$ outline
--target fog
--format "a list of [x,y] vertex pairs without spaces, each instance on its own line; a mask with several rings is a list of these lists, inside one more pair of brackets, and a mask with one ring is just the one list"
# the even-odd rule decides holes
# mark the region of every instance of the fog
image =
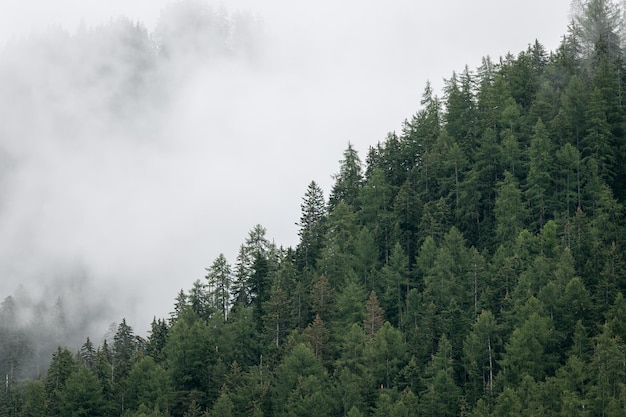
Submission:
[[[78,333],[70,341],[90,336],[98,341],[111,323],[125,317],[138,333],[145,333],[153,317],[167,317],[179,289],[188,289],[221,252],[233,263],[236,251],[254,225],[261,223],[278,246],[296,246],[301,197],[312,179],[328,193],[343,150],[350,140],[364,158],[368,147],[376,144],[418,110],[420,97],[428,79],[438,91],[452,72],[479,66],[482,55],[497,59],[508,52],[518,53],[537,39],[550,51],[556,48],[567,27],[569,0],[516,2],[447,0],[429,4],[414,1],[372,2],[233,1],[210,5],[216,14],[226,14],[231,23],[239,19],[240,36],[228,38],[228,54],[180,36],[163,22],[186,26],[171,15],[166,1],[59,1],[51,8],[44,0],[29,0],[0,6],[0,115],[0,299],[17,292],[21,285],[34,300],[46,300],[50,307],[60,295]],[[134,45],[127,34],[145,33],[154,45]],[[165,38],[176,43],[165,60],[163,49],[152,48]]]

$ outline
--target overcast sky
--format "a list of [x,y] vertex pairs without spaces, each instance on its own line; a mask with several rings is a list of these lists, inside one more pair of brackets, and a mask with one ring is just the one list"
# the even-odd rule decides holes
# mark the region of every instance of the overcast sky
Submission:
[[[166,318],[178,290],[188,289],[222,251],[232,264],[238,248],[255,223],[267,228],[267,237],[284,246],[295,246],[301,198],[312,179],[328,192],[343,152],[350,140],[364,159],[368,147],[384,139],[388,131],[400,130],[401,122],[416,112],[427,79],[438,90],[454,71],[477,67],[485,54],[496,60],[509,51],[516,54],[538,39],[548,50],[555,50],[568,25],[569,0],[504,1],[500,0],[370,1],[237,0],[218,3],[230,11],[241,10],[260,15],[267,33],[266,63],[259,71],[235,70],[214,77],[192,76],[182,87],[167,115],[156,123],[159,137],[177,138],[152,145],[118,145],[113,141],[96,144],[94,149],[42,149],[15,146],[30,156],[13,177],[0,219],[1,298],[12,292],[21,283],[28,287],[54,282],[56,266],[79,263],[91,281],[91,295],[109,300],[108,322],[126,317],[134,328],[144,331],[154,315]],[[0,43],[58,26],[74,34],[81,23],[92,28],[122,15],[143,23],[152,32],[166,0],[22,0],[0,2]]]

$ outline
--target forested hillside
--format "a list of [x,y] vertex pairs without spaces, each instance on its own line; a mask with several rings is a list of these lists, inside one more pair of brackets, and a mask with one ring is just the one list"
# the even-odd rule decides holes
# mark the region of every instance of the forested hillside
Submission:
[[[6,381],[0,399],[0,415],[21,416],[386,416],[618,416],[626,410],[626,230],[624,220],[626,196],[626,66],[624,59],[621,12],[611,1],[591,0],[577,5],[571,27],[557,50],[549,52],[537,40],[524,51],[495,60],[485,57],[480,67],[451,74],[441,98],[427,84],[417,113],[405,122],[401,132],[392,133],[362,156],[349,144],[341,159],[328,199],[314,180],[303,192],[298,246],[286,249],[269,241],[261,224],[253,227],[233,263],[220,254],[206,270],[206,277],[177,294],[170,317],[155,317],[148,338],[139,337],[124,319],[109,340],[87,340],[78,351],[59,346],[48,370],[32,380],[20,377],[18,369],[30,366],[10,351],[3,336],[1,369]],[[10,297],[2,305],[0,331],[9,334],[12,314]]]

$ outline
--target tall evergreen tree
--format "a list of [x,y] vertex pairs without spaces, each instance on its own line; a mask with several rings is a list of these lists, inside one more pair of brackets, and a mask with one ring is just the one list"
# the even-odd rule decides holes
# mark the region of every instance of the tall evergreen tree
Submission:
[[361,161],[355,148],[349,142],[348,147],[344,152],[343,158],[340,162],[340,168],[339,173],[334,176],[335,182],[332,188],[329,199],[329,208],[331,211],[338,205],[339,201],[343,201],[354,208],[358,208],[358,203],[357,198],[363,181],[362,166]]
[[444,334],[439,340],[437,353],[432,358],[425,371],[423,378],[426,391],[421,394],[420,409],[423,413],[430,415],[445,417],[457,415],[459,406],[459,400],[461,393],[459,388],[454,381],[452,346]]
[[318,186],[316,182],[312,181],[308,186],[305,195],[301,204],[301,216],[298,224],[299,228],[298,234],[301,238],[296,252],[297,264],[299,268],[306,269],[314,269],[321,253],[325,231],[326,205],[322,189]]
[[231,297],[231,290],[232,282],[231,267],[223,254],[219,254],[213,263],[210,268],[206,268],[208,273],[206,277],[209,287],[210,294],[212,295],[213,307],[219,311],[225,321],[228,319],[228,314],[230,309]]
[[526,219],[526,209],[522,203],[521,194],[518,184],[513,175],[506,170],[503,181],[499,182],[497,190],[498,194],[495,204],[496,232],[496,238],[498,243],[512,242],[520,231],[522,230]]
[[542,228],[544,224],[552,214],[550,210],[553,206],[550,200],[549,190],[552,189],[551,176],[552,168],[554,164],[553,159],[553,152],[547,130],[540,118],[534,127],[529,150],[528,149],[529,161],[529,169],[527,179],[527,188],[525,193],[530,206],[531,217],[536,225],[533,229],[538,230]]

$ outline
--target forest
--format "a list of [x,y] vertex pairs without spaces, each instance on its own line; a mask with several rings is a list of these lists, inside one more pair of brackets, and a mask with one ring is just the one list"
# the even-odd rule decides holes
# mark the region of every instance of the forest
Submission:
[[[526,50],[494,60],[485,56],[480,67],[451,73],[440,98],[427,82],[418,111],[362,157],[350,143],[341,157],[329,196],[313,180],[302,195],[298,246],[285,248],[270,241],[262,224],[253,226],[232,263],[221,254],[206,269],[206,276],[175,295],[170,317],[155,317],[146,338],[137,335],[125,319],[103,340],[86,339],[80,347],[64,346],[62,305],[41,306],[53,319],[26,330],[17,324],[20,312],[14,296],[6,297],[0,308],[0,416],[122,416],[126,417],[287,416],[407,417],[412,416],[623,416],[626,409],[626,209],[626,102],[625,24],[620,7],[610,0],[574,1],[573,19],[557,50],[549,52],[536,40]],[[42,330],[55,343],[47,370],[39,368]],[[157,61],[167,56],[165,46],[151,57]]]

